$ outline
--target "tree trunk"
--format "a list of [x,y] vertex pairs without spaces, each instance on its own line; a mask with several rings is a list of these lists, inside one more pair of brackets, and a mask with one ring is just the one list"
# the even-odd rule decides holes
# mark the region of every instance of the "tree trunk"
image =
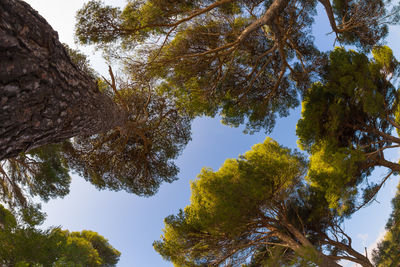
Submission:
[[73,64],[64,47],[58,40],[58,35],[42,17],[26,3],[20,0],[0,0],[0,160],[15,156],[19,153],[50,143],[55,143],[79,135],[90,135],[108,130],[124,124],[127,116],[110,98],[99,92],[96,82],[87,74],[81,71]]

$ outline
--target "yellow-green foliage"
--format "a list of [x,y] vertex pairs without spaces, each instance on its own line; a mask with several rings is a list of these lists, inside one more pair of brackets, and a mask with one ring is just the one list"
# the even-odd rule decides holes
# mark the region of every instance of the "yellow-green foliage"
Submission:
[[379,67],[384,69],[386,71],[393,71],[396,64],[398,63],[396,59],[395,59],[393,55],[393,51],[387,46],[378,46],[380,47],[375,47],[372,51],[373,56],[375,61],[379,66]]
[[356,186],[358,173],[358,163],[364,159],[362,152],[357,150],[353,150],[349,148],[339,148],[332,146],[324,142],[317,146],[314,146],[310,160],[310,164],[307,178],[313,186],[317,187],[322,191],[326,191],[326,197],[332,209],[340,209],[344,211],[348,210],[348,200],[353,198],[357,191],[354,186]]
[[191,216],[186,219],[196,222],[201,218],[202,225],[213,229],[217,229],[227,233],[231,232],[234,234],[244,229],[241,229],[249,219],[257,213],[260,203],[264,203],[268,206],[270,200],[274,198],[281,198],[290,191],[291,187],[304,172],[304,162],[290,154],[290,150],[281,147],[276,142],[269,138],[267,138],[264,143],[255,145],[247,152],[238,159],[228,159],[217,172],[207,168],[203,169],[196,180],[192,182],[191,187],[192,194],[191,199],[191,205],[186,208],[185,212]]
[[[248,234],[250,224],[258,220],[262,221],[263,216],[270,216],[277,204],[285,201],[296,191],[296,187],[300,184],[305,172],[306,162],[300,155],[281,146],[271,138],[267,138],[264,142],[253,146],[251,150],[242,155],[237,159],[227,159],[219,170],[215,171],[205,167],[198,176],[196,180],[191,183],[191,204],[175,216],[170,216],[165,219],[165,226],[161,240],[154,243],[155,249],[165,258],[171,261],[178,266],[194,266],[201,263],[206,264],[211,262],[225,253],[229,254],[230,246],[241,240],[251,239],[251,234]],[[252,243],[248,241],[248,245],[244,245],[243,250]],[[237,253],[233,252],[232,257]]]

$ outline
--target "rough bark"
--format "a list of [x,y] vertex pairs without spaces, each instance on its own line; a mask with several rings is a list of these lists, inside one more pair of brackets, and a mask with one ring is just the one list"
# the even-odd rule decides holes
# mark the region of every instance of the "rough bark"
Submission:
[[108,130],[124,124],[126,120],[126,115],[110,98],[99,92],[95,81],[88,75],[77,68],[71,61],[65,49],[58,39],[58,35],[40,15],[26,3],[20,0],[0,0],[0,160],[15,156],[19,153],[50,143],[55,143],[77,135],[90,135]]

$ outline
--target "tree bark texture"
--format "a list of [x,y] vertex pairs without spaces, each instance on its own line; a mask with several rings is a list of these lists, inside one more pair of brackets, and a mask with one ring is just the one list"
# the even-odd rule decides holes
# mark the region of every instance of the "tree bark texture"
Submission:
[[38,12],[33,9],[26,3],[20,0],[0,0],[0,160],[15,156],[20,153],[46,144],[59,142],[77,135],[90,135],[108,130],[125,123],[126,115],[110,98],[99,92],[96,82],[88,75],[77,68],[72,62],[65,49],[58,39],[58,35]]

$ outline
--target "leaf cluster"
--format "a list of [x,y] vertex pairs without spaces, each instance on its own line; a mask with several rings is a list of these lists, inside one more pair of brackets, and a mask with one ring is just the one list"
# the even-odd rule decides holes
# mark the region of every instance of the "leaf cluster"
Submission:
[[120,252],[113,248],[105,238],[93,231],[71,232],[57,228],[52,228],[44,230],[35,227],[44,220],[43,216],[34,206],[23,210],[17,219],[11,212],[0,205],[0,264],[7,266],[115,266],[119,260]]
[[178,172],[178,168],[173,161],[180,153],[191,138],[190,125],[190,119],[184,114],[176,109],[172,101],[146,87],[135,87],[131,84],[123,84],[118,92],[118,96],[114,95],[115,100],[128,109],[128,115],[127,122],[122,126],[104,133],[100,133],[89,137],[76,137],[72,142],[65,145],[63,149],[70,168],[76,171],[93,184],[100,189],[123,190],[139,195],[149,196],[154,194],[162,182],[171,182],[175,180]]
[[29,205],[29,196],[38,197],[47,202],[50,198],[63,197],[69,193],[69,187],[71,180],[68,171],[69,169],[62,152],[62,144],[52,144],[40,148],[34,149],[26,153],[21,153],[19,156],[2,161],[0,167],[0,193],[1,201],[11,207],[23,207]]
[[[258,144],[237,159],[228,159],[219,170],[203,169],[196,180],[191,183],[191,204],[177,214],[166,217],[164,232],[160,241],[153,242],[154,248],[166,259],[171,261],[177,266],[218,266],[224,264],[231,266],[238,266],[251,258],[256,262],[280,262],[283,266],[308,262],[318,263],[321,259],[321,250],[331,248],[322,245],[327,230],[331,229],[336,216],[327,206],[322,194],[302,183],[308,165],[301,155],[280,146],[268,137],[262,144]],[[334,255],[341,255],[341,249],[337,249]]]
[[[398,108],[398,92],[392,82],[392,77],[398,73],[398,62],[394,59],[391,49],[387,47],[376,47],[373,51],[373,59],[369,59],[363,54],[351,50],[347,51],[342,48],[336,48],[330,55],[330,59],[321,82],[313,84],[305,95],[303,103],[302,116],[298,123],[296,132],[299,138],[299,144],[301,148],[311,153],[310,166],[308,177],[312,184],[326,191],[326,195],[333,208],[341,207],[344,211],[353,212],[356,205],[355,198],[357,191],[357,186],[364,182],[376,166],[383,166],[388,167],[394,172],[398,171],[397,164],[393,164],[385,159],[383,150],[394,147],[398,140],[392,136],[392,130],[397,127],[395,115]],[[367,202],[373,198],[374,194],[365,197]],[[375,186],[369,184],[369,189]]]
[[396,195],[392,202],[393,210],[386,225],[386,233],[382,241],[378,242],[377,249],[374,250],[372,255],[374,263],[377,267],[381,267],[385,266],[392,267],[398,266],[400,263],[400,200],[400,186],[398,186],[398,190]]
[[124,9],[114,8],[99,1],[91,0],[77,13],[76,35],[82,44],[93,44],[101,48],[115,45],[118,49],[116,58],[124,50],[132,60],[122,60],[132,74],[140,73],[159,81],[159,90],[167,92],[178,100],[177,105],[189,112],[193,116],[214,116],[218,114],[223,118],[223,122],[232,126],[246,125],[246,132],[252,132],[261,130],[272,131],[277,116],[287,116],[290,109],[299,105],[298,98],[312,82],[319,78],[322,66],[326,63],[326,55],[315,48],[311,30],[318,1],[324,6],[333,31],[340,43],[354,45],[367,51],[380,42],[387,35],[387,25],[398,23],[397,6],[391,5],[391,1],[347,1],[335,0],[332,5],[328,0],[254,1],[228,0],[216,1],[174,1],[174,3],[165,0],[129,1]]

